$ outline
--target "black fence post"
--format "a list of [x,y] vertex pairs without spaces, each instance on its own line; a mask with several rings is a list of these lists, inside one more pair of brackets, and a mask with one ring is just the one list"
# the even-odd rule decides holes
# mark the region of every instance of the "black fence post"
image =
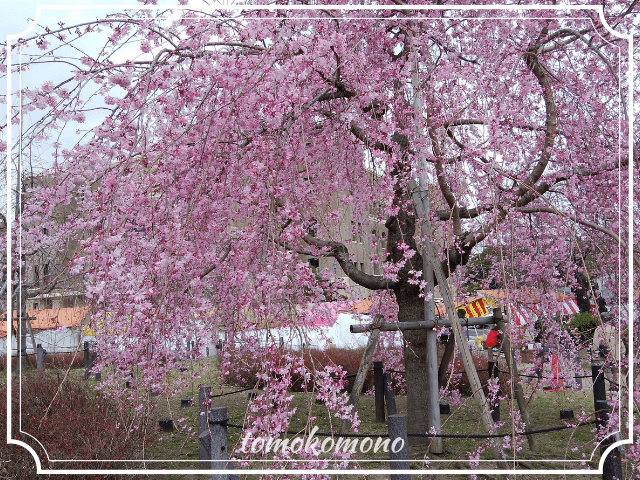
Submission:
[[[597,427],[600,432],[607,425],[611,409],[607,401],[604,374],[604,362],[600,361],[592,361],[591,366],[592,370],[594,401],[594,407]],[[622,480],[623,478],[619,448],[614,448],[607,456],[604,461],[602,480]],[[610,435],[602,441],[600,448],[602,454],[604,454],[605,450],[615,442],[615,435]]]
[[603,368],[604,362],[600,361],[592,361],[591,365],[593,385],[594,405],[597,412],[597,401],[606,401],[606,392],[604,376],[604,370]]
[[384,400],[384,382],[383,361],[374,361],[374,379],[375,399],[375,403],[376,423],[385,423]]
[[[498,378],[499,374],[497,362],[494,360],[488,360],[488,373],[489,379]],[[500,422],[500,406],[499,399],[495,399],[492,404],[491,415],[494,422]]]
[[[407,421],[405,415],[397,414],[389,415],[388,428],[390,443],[390,470],[410,470]],[[391,480],[410,480],[410,474],[398,474],[392,473],[390,476]]]
[[384,373],[384,391],[385,401],[387,408],[387,415],[389,416],[397,414],[397,410],[396,405],[395,398],[393,390],[393,386],[390,373]]

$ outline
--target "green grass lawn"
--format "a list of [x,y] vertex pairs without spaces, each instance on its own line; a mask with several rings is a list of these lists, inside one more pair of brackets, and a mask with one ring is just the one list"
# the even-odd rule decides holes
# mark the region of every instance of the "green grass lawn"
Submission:
[[[579,469],[585,453],[589,468],[597,468],[598,451],[589,462],[593,445],[593,434],[590,426],[535,435],[537,444],[535,452],[529,449],[527,442],[523,439],[520,451],[503,450],[508,458],[518,460],[518,469]],[[195,434],[198,410],[196,406],[181,408],[181,398],[192,398],[197,402],[198,392],[195,384],[171,399],[164,396],[154,397],[157,407],[154,413],[158,418],[184,418],[184,424],[193,427],[192,432],[176,430],[164,433],[146,452],[145,458],[168,461],[153,464],[155,468],[172,469],[198,469],[198,442]],[[575,392],[538,392],[530,399],[529,408],[535,430],[564,425],[559,416],[560,408],[572,408],[577,415],[583,410],[593,414],[593,398],[590,390]],[[470,469],[467,454],[486,441],[475,439],[443,439],[444,451],[442,455],[425,454],[427,447],[423,445],[412,446],[410,450],[412,461],[411,468],[422,470],[426,468],[437,469],[459,469],[463,471]],[[318,432],[328,432],[339,427],[340,422],[330,417],[324,405],[316,404],[314,395],[310,393],[294,393],[292,405],[296,407],[296,413],[288,430],[303,432],[309,425],[318,427]],[[465,398],[463,406],[451,408],[451,415],[442,415],[442,432],[449,434],[484,434],[480,421],[479,409],[471,398]],[[213,398],[213,406],[227,408],[230,424],[245,424],[248,405],[248,392]],[[384,435],[388,433],[386,423],[375,423],[374,398],[362,396],[358,405],[358,414],[361,421],[359,433]],[[384,452],[363,454],[359,451],[356,455],[359,469],[388,469],[389,454]],[[215,394],[234,391],[240,388],[228,385],[219,386],[213,370],[207,377],[197,380],[201,384],[211,385]],[[241,430],[228,428],[229,448],[241,446]],[[481,455],[482,462],[480,468],[496,469],[493,452],[487,451]],[[504,400],[501,404],[502,419],[510,419],[509,410],[517,407]],[[406,414],[406,396],[396,397],[398,413]],[[513,428],[507,424],[499,429],[496,433],[507,433]],[[251,468],[268,468],[269,464],[255,462]],[[525,384],[525,393],[529,398],[530,392]],[[309,416],[315,416],[313,423],[309,423]],[[502,445],[502,440],[496,440],[497,444]],[[529,478],[542,478],[538,475]]]
[[[214,358],[202,360],[210,367],[202,377],[193,381],[180,394],[173,396],[162,395],[147,397],[152,403],[150,426],[157,426],[159,418],[172,418],[175,423],[185,427],[162,433],[140,455],[146,469],[185,470],[199,470],[197,431],[198,406],[198,385],[211,385],[213,394],[233,392],[240,387],[218,384]],[[532,452],[523,438],[521,451],[504,450],[507,457],[518,462],[516,467],[524,471],[531,468],[549,470],[580,469],[584,453],[589,468],[597,468],[599,452],[589,461],[593,447],[593,435],[591,425],[577,428],[535,435],[537,448]],[[593,397],[590,389],[576,392],[536,392],[530,400],[529,405],[534,430],[564,425],[559,416],[560,408],[572,408],[577,415],[583,410],[589,414],[593,414]],[[428,469],[441,469],[466,471],[470,469],[467,452],[472,452],[486,440],[464,439],[443,439],[444,453],[440,455],[426,454],[427,445],[411,445],[411,468],[416,470],[417,478],[428,474]],[[318,432],[328,432],[339,429],[340,421],[330,417],[326,407],[316,403],[313,393],[293,393],[292,405],[297,409],[289,430],[303,432],[305,428],[318,427]],[[451,414],[442,416],[442,432],[446,434],[484,434],[480,421],[479,410],[472,398],[463,398],[464,405],[451,408]],[[213,398],[212,406],[227,408],[229,424],[246,424],[249,391]],[[361,396],[358,406],[358,414],[361,421],[359,434],[388,434],[386,423],[375,423],[374,402],[373,397]],[[389,469],[389,454],[384,452],[374,454],[371,450],[367,455],[359,452],[355,455],[359,469],[380,470]],[[230,451],[240,446],[241,430],[229,427],[228,442]],[[496,469],[494,453],[487,451],[482,454],[480,468]],[[155,475],[153,478],[208,478],[200,474]],[[510,418],[509,409],[518,408],[504,400],[501,404],[502,420]],[[406,414],[406,397],[400,395],[396,400],[398,413]],[[70,378],[82,379],[83,369],[73,369]],[[183,408],[180,401],[186,398],[194,399],[194,406]],[[270,463],[254,462],[250,468],[270,468]],[[526,480],[545,477],[524,474],[517,477]],[[511,425],[505,425],[497,431],[502,434],[511,431]],[[437,478],[455,478],[459,476],[438,475]],[[525,384],[525,394],[529,399],[530,391]],[[598,475],[580,477],[596,480]],[[90,380],[84,383],[89,387],[96,384]],[[199,365],[193,364],[193,371],[200,370]],[[316,417],[310,422],[310,416]]]

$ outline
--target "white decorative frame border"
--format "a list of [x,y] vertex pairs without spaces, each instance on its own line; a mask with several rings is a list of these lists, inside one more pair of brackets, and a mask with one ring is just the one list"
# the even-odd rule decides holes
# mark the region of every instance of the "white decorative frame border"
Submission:
[[[633,326],[633,188],[633,128],[634,124],[633,93],[634,82],[633,43],[633,36],[621,34],[610,27],[606,21],[602,5],[530,5],[526,6],[504,5],[428,5],[333,5],[329,6],[279,5],[218,5],[210,9],[223,10],[313,10],[317,9],[342,10],[494,10],[520,11],[525,10],[560,10],[565,11],[592,10],[598,13],[603,26],[613,35],[628,41],[628,54],[629,70],[627,70],[629,131],[628,135],[629,153],[628,171],[629,179],[628,259],[629,265],[629,297],[628,301],[629,323],[629,390],[628,411],[633,412],[633,356],[634,349]],[[44,470],[37,454],[33,448],[24,442],[11,438],[11,404],[12,400],[11,381],[11,348],[7,348],[7,443],[24,447],[31,453],[35,460],[38,474],[70,474],[74,475],[95,474],[204,474],[229,473],[229,470],[116,470],[97,469],[93,470]],[[7,118],[11,119],[11,90],[12,82],[11,41],[22,37],[35,27],[43,9],[57,10],[126,9],[157,9],[162,6],[90,5],[83,6],[71,5],[58,5],[56,6],[39,6],[33,24],[20,34],[8,35],[7,40]],[[378,474],[473,474],[493,474],[506,471],[485,469],[469,470],[442,470],[436,469],[416,470],[332,470],[298,470],[299,474],[336,474],[347,475]],[[628,437],[609,446],[601,456],[598,470],[508,470],[510,475],[569,475],[602,474],[605,457],[616,447],[633,443],[633,415],[629,414]],[[11,271],[11,227],[9,211],[11,203],[11,192],[12,178],[10,165],[7,160],[7,271]],[[291,474],[294,470],[256,470],[235,471],[240,474]],[[7,159],[11,158],[12,123],[7,121]],[[7,312],[12,311],[11,298],[11,284],[7,281]],[[189,8],[186,6],[176,5],[170,7],[175,10]],[[111,460],[81,460],[85,462],[102,462]],[[132,462],[142,462],[151,463],[151,461],[132,460]],[[169,460],[158,460],[164,462]]]

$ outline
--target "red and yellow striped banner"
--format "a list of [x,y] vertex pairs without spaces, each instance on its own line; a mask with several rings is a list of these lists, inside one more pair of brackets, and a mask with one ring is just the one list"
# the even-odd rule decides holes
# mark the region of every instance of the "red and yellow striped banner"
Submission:
[[465,318],[476,318],[489,315],[489,312],[485,304],[483,299],[479,299],[459,308],[464,308],[466,312]]

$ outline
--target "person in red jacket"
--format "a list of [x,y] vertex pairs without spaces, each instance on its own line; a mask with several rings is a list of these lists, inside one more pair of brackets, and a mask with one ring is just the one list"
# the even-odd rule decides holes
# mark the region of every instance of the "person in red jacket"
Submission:
[[502,335],[497,325],[495,325],[492,329],[487,335],[485,342],[485,348],[496,348],[501,344],[502,340]]

